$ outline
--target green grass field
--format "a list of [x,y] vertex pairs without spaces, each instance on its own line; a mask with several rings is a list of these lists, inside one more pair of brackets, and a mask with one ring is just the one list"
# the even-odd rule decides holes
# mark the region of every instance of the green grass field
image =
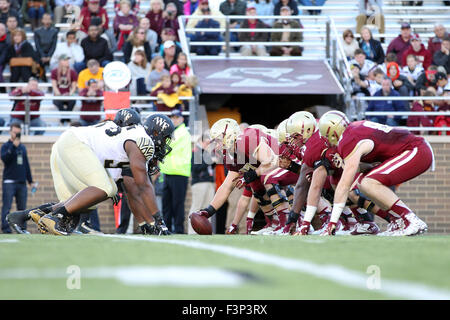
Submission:
[[[159,237],[129,236],[125,238],[93,236],[80,236],[60,237],[40,235],[0,235],[0,299],[337,299],[396,299],[441,297],[450,299],[450,236],[427,236],[403,238],[377,237],[353,237],[347,236],[325,237],[223,236],[181,236]],[[66,271],[70,265],[79,266],[81,274],[79,289],[68,289],[67,283],[76,283]],[[379,269],[380,288],[367,288],[367,279],[374,279],[370,267]],[[154,279],[169,271],[175,283],[151,283]],[[213,267],[218,274],[205,272]],[[192,283],[178,283],[187,279]]]

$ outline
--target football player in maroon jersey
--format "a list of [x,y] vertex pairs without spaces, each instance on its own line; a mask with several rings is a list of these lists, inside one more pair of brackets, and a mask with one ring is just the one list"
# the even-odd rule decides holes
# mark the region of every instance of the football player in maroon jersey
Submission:
[[337,111],[329,111],[320,118],[319,125],[320,134],[327,139],[331,146],[337,146],[338,153],[343,160],[344,168],[342,175],[335,192],[334,203],[331,217],[325,233],[329,235],[335,234],[336,224],[343,209],[359,166],[360,162],[373,163],[378,162],[382,163],[361,176],[357,181],[358,188],[376,204],[382,209],[387,211],[397,219],[396,224],[399,229],[395,231],[388,230],[387,234],[397,236],[421,234],[427,230],[427,225],[415,215],[412,211],[389,187],[411,180],[429,169],[434,170],[434,156],[431,147],[423,137],[416,136],[408,131],[368,121],[361,121],[350,123],[344,113]]

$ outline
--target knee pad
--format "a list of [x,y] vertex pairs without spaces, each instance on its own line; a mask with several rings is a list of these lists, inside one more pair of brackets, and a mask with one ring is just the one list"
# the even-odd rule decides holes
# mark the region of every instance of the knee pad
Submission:
[[[358,203],[358,207],[363,208],[370,212],[373,208],[375,205],[371,200],[366,198],[362,193],[359,193]],[[370,202],[369,203],[367,207],[364,206],[364,204],[366,200]]]
[[260,192],[254,192],[253,194],[255,198],[260,206],[266,206],[271,204],[270,198],[269,200],[264,199],[265,191],[264,193]]
[[268,190],[267,191],[268,196],[271,197],[275,195],[279,196],[277,197],[279,198],[271,202],[273,207],[275,208],[282,204],[283,202],[287,202],[287,198],[283,195],[278,185],[273,185],[271,186],[273,187]]

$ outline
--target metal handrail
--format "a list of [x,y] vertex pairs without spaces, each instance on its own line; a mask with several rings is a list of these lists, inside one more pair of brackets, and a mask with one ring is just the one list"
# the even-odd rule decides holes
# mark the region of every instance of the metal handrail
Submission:
[[[7,94],[0,94],[0,100],[60,100],[64,101],[71,100],[104,100],[103,96],[99,97],[95,97],[73,96],[56,96],[47,94],[43,96],[11,96]],[[156,101],[159,99],[157,97],[147,96],[130,96],[130,100]],[[191,101],[195,100],[195,97],[180,96],[178,100],[185,101]]]
[[364,96],[357,96],[353,99],[364,101],[384,101],[388,100],[397,101],[405,101],[403,100],[409,101],[424,100],[443,101],[450,100],[450,96],[425,96],[427,97],[421,96],[397,96],[393,97],[389,96],[384,97],[378,96],[370,96],[372,97]]

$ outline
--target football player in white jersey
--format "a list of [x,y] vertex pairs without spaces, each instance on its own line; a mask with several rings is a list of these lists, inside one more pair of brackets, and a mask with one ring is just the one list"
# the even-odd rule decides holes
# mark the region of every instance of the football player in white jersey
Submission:
[[[62,134],[52,148],[51,159],[51,166],[56,192],[60,203],[51,207],[51,212],[43,216],[39,221],[40,227],[55,235],[68,235],[66,225],[72,216],[116,195],[117,187],[115,182],[108,173],[107,169],[130,167],[134,181],[136,194],[134,198],[140,198],[145,207],[152,211],[156,208],[153,188],[148,178],[147,167],[154,167],[157,161],[161,161],[170,150],[168,146],[174,127],[170,119],[166,115],[157,114],[149,117],[145,120],[143,126],[138,125],[122,128],[110,120],[94,126],[72,128]],[[160,211],[152,212],[156,228],[164,234],[168,234]]]

